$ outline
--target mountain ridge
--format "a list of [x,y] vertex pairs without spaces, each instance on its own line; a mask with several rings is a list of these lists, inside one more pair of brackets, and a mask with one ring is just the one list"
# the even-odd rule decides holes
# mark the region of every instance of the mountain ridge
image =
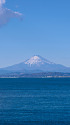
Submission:
[[33,71],[32,72],[36,71],[34,72],[38,71],[41,72],[39,71],[44,72],[70,72],[70,67],[67,67],[63,65],[54,63],[38,55],[35,55],[31,57],[31,58],[24,61],[18,64],[17,64],[3,68],[0,69],[0,70],[4,69],[2,70],[13,72],[24,72],[25,73],[31,71],[29,72]]

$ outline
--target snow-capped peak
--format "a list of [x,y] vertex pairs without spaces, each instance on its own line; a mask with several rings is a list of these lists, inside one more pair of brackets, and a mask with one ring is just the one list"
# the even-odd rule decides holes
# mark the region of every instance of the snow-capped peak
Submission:
[[43,58],[43,57],[35,55],[35,56],[32,57],[26,61],[25,60],[25,64],[29,64],[30,65],[35,64],[40,65],[38,64],[43,64],[47,63],[50,64],[54,64],[52,62],[48,61],[48,60]]

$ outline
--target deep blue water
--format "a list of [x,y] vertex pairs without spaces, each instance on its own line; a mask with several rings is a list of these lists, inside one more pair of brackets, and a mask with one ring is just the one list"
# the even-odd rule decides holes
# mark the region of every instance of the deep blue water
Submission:
[[70,78],[50,78],[48,79],[0,79],[0,125],[70,125]]

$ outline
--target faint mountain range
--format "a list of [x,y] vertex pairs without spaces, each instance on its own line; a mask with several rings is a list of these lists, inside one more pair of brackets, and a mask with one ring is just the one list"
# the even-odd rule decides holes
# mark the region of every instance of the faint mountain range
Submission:
[[60,64],[58,64],[51,62],[48,60],[38,55],[36,55],[34,56],[29,59],[28,59],[25,61],[21,63],[10,66],[5,68],[1,68],[0,70],[0,74],[2,72],[6,73],[6,72],[10,73],[8,72],[16,72],[31,73],[46,72],[66,72],[70,73],[70,67],[66,67]]

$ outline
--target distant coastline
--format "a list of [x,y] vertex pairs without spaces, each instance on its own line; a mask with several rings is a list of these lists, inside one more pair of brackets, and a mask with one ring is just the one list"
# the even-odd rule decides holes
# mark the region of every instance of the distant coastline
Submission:
[[70,78],[70,73],[66,73],[56,72],[48,72],[44,73],[46,72],[38,73],[30,73],[32,74],[28,73],[30,74],[18,73],[19,72],[15,73],[11,73],[0,75],[0,78]]

